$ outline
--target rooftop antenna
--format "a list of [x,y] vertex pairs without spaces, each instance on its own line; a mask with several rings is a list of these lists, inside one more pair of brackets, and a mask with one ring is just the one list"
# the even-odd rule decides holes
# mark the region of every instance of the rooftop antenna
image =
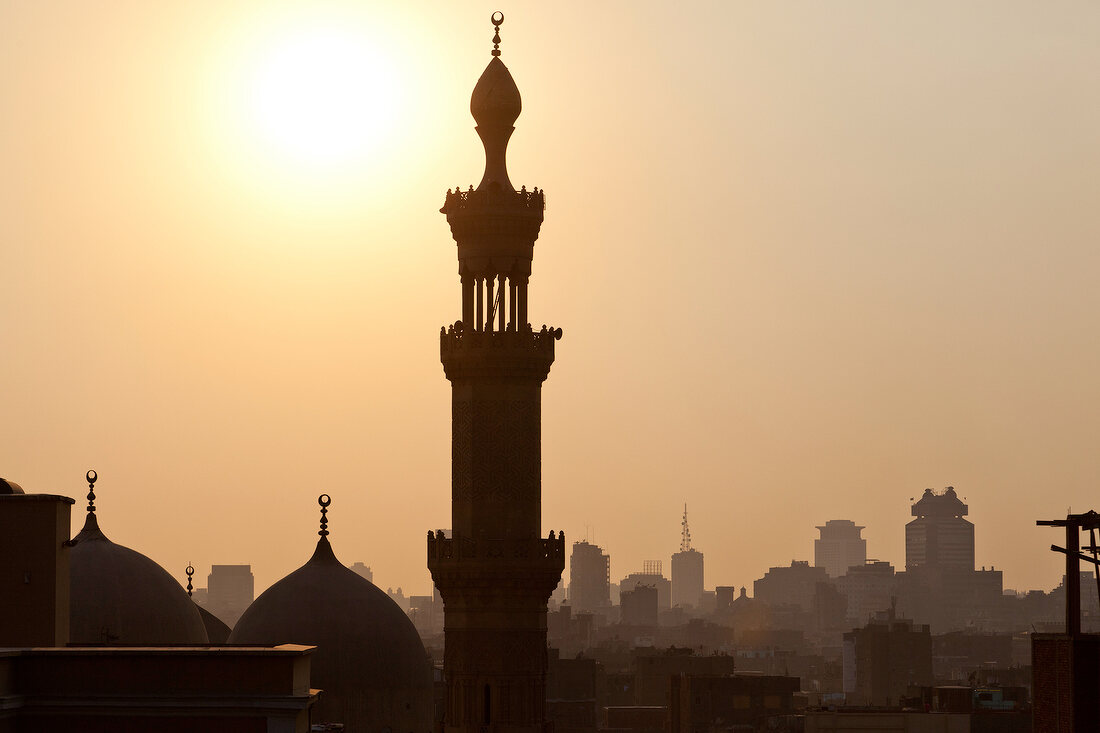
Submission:
[[321,508],[320,531],[317,533],[322,537],[326,537],[330,533],[327,529],[328,521],[326,517],[327,512],[327,508],[331,503],[331,497],[327,494],[323,494],[318,497],[318,502]]
[[89,486],[89,492],[87,496],[88,502],[89,502],[87,510],[90,513],[94,514],[96,510],[94,503],[95,498],[94,489],[94,485],[98,477],[96,471],[92,470],[88,470],[86,474],[86,479]]
[[691,550],[691,538],[687,516],[687,505],[685,502],[682,523],[682,534],[680,550],[683,552]]
[[191,598],[193,590],[192,580],[195,570],[190,561],[185,571],[188,579],[187,586],[187,594]]

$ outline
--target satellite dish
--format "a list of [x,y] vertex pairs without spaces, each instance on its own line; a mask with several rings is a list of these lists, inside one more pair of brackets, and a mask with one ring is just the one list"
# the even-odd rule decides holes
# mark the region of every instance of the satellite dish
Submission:
[[563,335],[563,331],[560,327],[553,330],[553,335],[556,340],[560,340]]

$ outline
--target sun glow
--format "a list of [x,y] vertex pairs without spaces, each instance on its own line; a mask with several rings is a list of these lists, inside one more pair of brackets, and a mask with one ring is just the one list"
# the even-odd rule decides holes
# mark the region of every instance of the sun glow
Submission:
[[372,39],[353,28],[323,27],[308,29],[294,29],[264,47],[257,56],[248,85],[247,109],[255,136],[269,153],[297,166],[325,169],[361,165],[394,137],[404,101],[394,63]]

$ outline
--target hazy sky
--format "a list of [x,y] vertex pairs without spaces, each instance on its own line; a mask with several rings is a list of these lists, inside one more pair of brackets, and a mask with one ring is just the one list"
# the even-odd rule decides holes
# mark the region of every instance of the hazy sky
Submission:
[[1046,548],[1062,538],[1033,521],[1100,506],[1100,304],[1100,5],[1093,2],[500,2],[23,2],[0,0],[0,473],[30,490],[75,496],[74,525],[83,522],[84,471],[97,469],[100,525],[112,539],[147,554],[179,577],[190,560],[204,582],[210,563],[252,563],[259,590],[306,561],[316,540],[317,494],[331,493],[330,530],[339,558],[371,564],[378,584],[426,594],[425,531],[449,525],[450,391],[438,359],[438,327],[461,316],[455,247],[440,208],[446,188],[479,181],[483,157],[468,109],[470,91],[490,57],[490,11],[505,11],[502,50],[525,101],[509,154],[512,182],[546,189],[548,204],[531,283],[531,322],[565,329],[543,395],[543,526],[605,546],[615,580],[677,550],[682,503],[688,502],[695,545],[706,554],[706,585],[749,585],[770,566],[811,558],[814,526],[839,517],[865,524],[869,555],[902,566],[910,497],[953,484],[970,505],[979,565],[1003,567],[1006,587],[1050,589],[1060,581],[1060,559]]

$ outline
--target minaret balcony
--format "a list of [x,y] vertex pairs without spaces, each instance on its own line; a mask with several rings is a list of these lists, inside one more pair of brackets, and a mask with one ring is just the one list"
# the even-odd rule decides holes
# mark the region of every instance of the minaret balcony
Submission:
[[452,192],[448,189],[444,205],[440,211],[448,216],[469,213],[481,213],[489,211],[498,211],[521,215],[525,213],[541,221],[545,207],[544,191],[539,190],[527,191],[525,187],[519,191],[501,189],[498,185],[483,189],[462,191],[457,188]]
[[546,378],[555,356],[555,341],[561,337],[561,330],[543,327],[540,331],[535,331],[529,326],[517,330],[487,331],[468,330],[452,327],[440,331],[440,357],[448,379],[452,380],[473,377],[521,377],[537,378],[540,382]]
[[479,575],[494,576],[502,572],[513,578],[525,577],[539,585],[544,581],[550,582],[550,591],[557,584],[565,563],[565,542],[564,531],[556,536],[551,532],[549,538],[510,539],[476,539],[460,536],[447,538],[442,532],[437,533],[429,531],[427,541],[427,566],[438,582],[448,577],[472,579]]

